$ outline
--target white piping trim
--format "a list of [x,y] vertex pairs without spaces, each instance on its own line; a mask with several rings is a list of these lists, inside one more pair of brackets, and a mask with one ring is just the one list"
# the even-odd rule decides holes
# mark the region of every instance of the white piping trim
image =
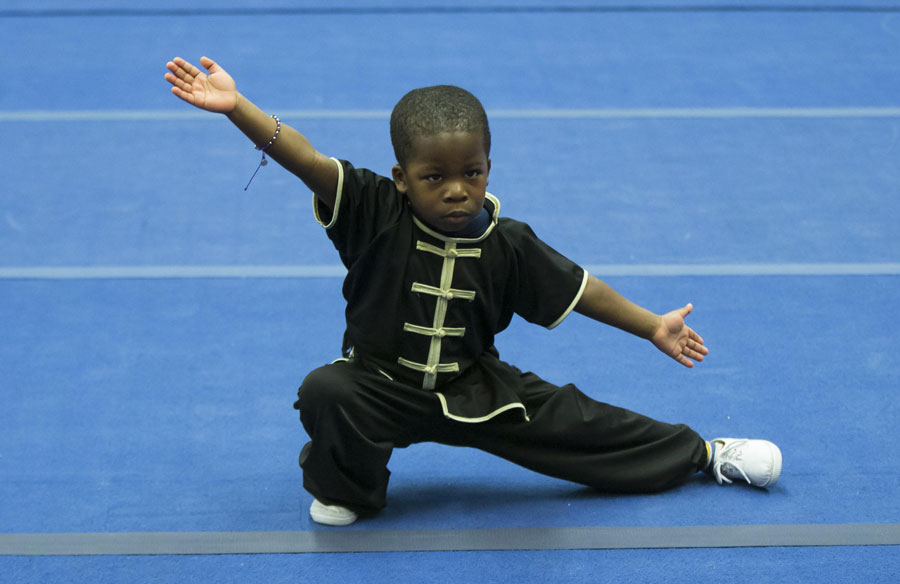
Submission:
[[342,195],[344,175],[343,167],[339,160],[333,157],[329,159],[336,164],[338,171],[338,178],[334,206],[332,213],[331,219],[326,225],[319,216],[318,207],[319,202],[317,196],[313,193],[313,210],[316,221],[325,229],[329,229],[335,224],[338,217]]
[[445,396],[439,392],[435,392],[441,404],[443,414],[446,418],[465,423],[481,423],[489,420],[504,412],[517,408],[522,408],[526,422],[531,420],[523,403],[514,403],[508,404],[483,416],[476,418],[470,418],[454,415],[449,412],[447,402]]
[[585,291],[589,276],[587,271],[583,269],[583,279],[579,290],[569,306],[559,318],[546,328],[551,330],[558,326],[574,309]]

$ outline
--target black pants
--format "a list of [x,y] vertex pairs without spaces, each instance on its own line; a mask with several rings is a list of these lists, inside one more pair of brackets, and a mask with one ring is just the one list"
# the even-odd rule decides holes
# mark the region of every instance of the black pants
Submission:
[[591,399],[572,385],[559,387],[503,363],[517,374],[520,384],[519,393],[531,420],[524,420],[520,409],[482,423],[459,422],[444,417],[438,398],[431,392],[396,382],[355,362],[341,361],[313,370],[303,381],[296,406],[310,439],[300,454],[304,488],[323,503],[342,505],[361,514],[374,514],[386,506],[386,491],[390,473],[387,467],[393,449],[424,441],[477,448],[543,474],[586,485],[607,493],[639,493],[659,491],[681,484],[701,468],[706,456],[704,439],[685,425],[671,425]]

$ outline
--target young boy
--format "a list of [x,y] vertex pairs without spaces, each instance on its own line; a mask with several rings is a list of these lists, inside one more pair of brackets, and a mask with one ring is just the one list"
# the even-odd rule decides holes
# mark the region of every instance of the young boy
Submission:
[[403,97],[392,112],[390,130],[397,161],[390,179],[318,153],[302,134],[261,111],[237,91],[233,79],[211,59],[200,59],[208,74],[180,58],[168,63],[166,76],[176,96],[204,110],[223,113],[261,150],[296,175],[312,190],[315,216],[333,242],[348,272],[342,290],[347,303],[343,359],[312,371],[302,382],[295,405],[310,439],[299,454],[305,487],[315,498],[309,512],[314,522],[344,526],[384,508],[389,473],[386,467],[393,449],[427,441],[479,448],[541,473],[586,485],[605,492],[631,493],[660,491],[680,484],[704,469],[721,484],[737,478],[760,488],[774,485],[781,473],[781,452],[769,441],[722,438],[707,442],[687,426],[662,423],[591,399],[572,385],[558,387],[501,361],[493,337],[508,325],[513,314],[552,329],[574,311],[651,341],[658,349],[688,368],[709,353],[701,337],[683,322],[693,306],[689,305],[660,316],[637,306],[539,240],[526,224],[500,216],[500,201],[486,191],[490,169],[490,132],[486,114],[476,98],[461,88],[440,86],[414,90]]

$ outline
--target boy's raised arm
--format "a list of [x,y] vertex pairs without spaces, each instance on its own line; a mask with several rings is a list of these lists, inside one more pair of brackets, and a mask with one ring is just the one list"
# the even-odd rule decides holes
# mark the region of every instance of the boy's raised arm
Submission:
[[[181,58],[177,57],[166,64],[169,71],[164,77],[172,84],[172,93],[183,100],[203,110],[224,114],[258,147],[264,146],[270,142],[275,134],[277,122],[237,91],[233,78],[219,65],[207,57],[201,57],[201,65],[208,71],[208,75],[195,66]],[[286,124],[282,123],[277,139],[265,150],[266,154],[302,180],[325,205],[332,209],[335,201],[338,173],[335,164],[313,147],[306,137]]]
[[605,283],[590,275],[585,290],[575,307],[575,311],[601,322],[621,329],[635,335],[649,340],[661,351],[688,368],[693,366],[693,360],[702,361],[709,351],[703,344],[703,339],[685,323],[684,319],[693,309],[691,304],[662,315],[657,315],[629,301]]

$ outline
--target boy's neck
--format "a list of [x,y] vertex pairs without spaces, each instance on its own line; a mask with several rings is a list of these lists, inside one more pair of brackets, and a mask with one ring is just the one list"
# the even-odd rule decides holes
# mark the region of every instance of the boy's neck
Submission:
[[448,238],[457,238],[472,239],[477,238],[484,234],[491,223],[491,215],[486,207],[482,207],[481,212],[475,217],[464,227],[458,231],[452,232],[441,230],[428,223],[416,214],[416,218],[430,229]]

